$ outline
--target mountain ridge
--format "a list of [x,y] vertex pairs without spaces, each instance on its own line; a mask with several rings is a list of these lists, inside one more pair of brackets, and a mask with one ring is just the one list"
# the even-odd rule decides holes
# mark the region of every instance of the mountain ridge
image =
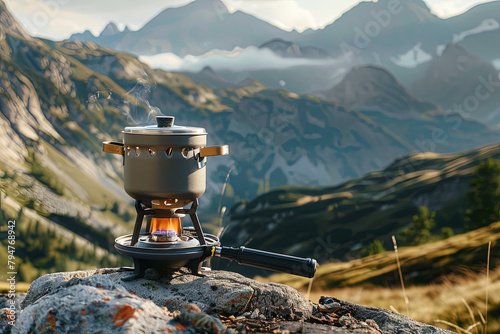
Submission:
[[496,87],[500,86],[499,73],[492,64],[481,59],[459,44],[449,43],[441,56],[431,61],[429,68],[412,86],[411,90],[415,95],[438,105],[445,110],[460,112],[463,116],[479,120],[496,128],[500,127],[500,94]]
[[[323,96],[334,99],[340,104],[355,109],[361,110],[370,109],[388,113],[394,117],[414,117],[430,111],[434,111],[438,108],[430,103],[421,102],[411,95],[408,89],[391,73],[385,69],[378,66],[371,65],[355,67],[348,73],[340,83],[328,90],[320,93]],[[406,114],[401,115],[402,111]]]
[[[214,49],[232,50],[236,46],[245,47],[251,45],[259,45],[265,40],[269,40],[276,37],[295,37],[297,32],[287,32],[253,16],[240,11],[230,13],[221,0],[197,0],[181,7],[167,8],[146,23],[139,30],[122,32],[113,35],[113,39],[108,36],[97,37],[92,41],[117,50],[144,55],[172,52],[180,56],[191,55],[199,55]],[[85,36],[74,34],[69,39],[85,38]]]

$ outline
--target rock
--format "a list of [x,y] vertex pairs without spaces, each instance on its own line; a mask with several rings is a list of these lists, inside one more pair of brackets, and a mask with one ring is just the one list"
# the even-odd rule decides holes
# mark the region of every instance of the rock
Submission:
[[338,303],[340,306],[336,313],[341,315],[340,322],[348,325],[352,320],[345,318],[345,315],[350,314],[354,319],[362,321],[368,324],[374,329],[376,325],[382,333],[398,333],[405,334],[409,333],[422,334],[453,333],[453,332],[434,327],[411,319],[401,314],[384,309],[362,306],[358,305],[332,297],[321,297],[319,304],[325,304]]
[[95,270],[52,274],[43,276],[33,282],[23,303],[23,308],[31,304],[41,297],[58,289],[67,284],[75,284],[94,285],[98,284],[107,289],[113,289],[119,287],[142,298],[150,300],[160,307],[166,307],[170,310],[183,310],[190,303],[196,304],[202,312],[224,314],[222,315],[240,314],[248,310],[276,305],[282,305],[300,312],[306,316],[310,315],[313,309],[313,304],[305,299],[301,294],[294,289],[284,285],[272,283],[262,283],[232,272],[214,271],[207,272],[205,278],[182,271],[161,274],[153,270],[148,270],[145,278],[124,282],[120,279],[130,273],[113,269]]
[[89,270],[72,272],[64,272],[45,275],[33,281],[29,289],[29,293],[27,294],[22,302],[21,306],[23,309],[27,306],[31,304],[43,296],[50,293],[55,289],[59,287],[72,278],[77,277],[87,277],[99,274],[104,274],[114,272],[116,272],[116,269],[97,269],[93,270]]
[[330,313],[337,311],[341,306],[339,303],[335,302],[332,301],[332,302],[322,305],[324,304],[320,304],[319,306],[319,309],[321,312]]
[[44,296],[23,310],[17,321],[12,333],[28,333],[57,332],[61,333],[72,332],[90,333],[102,331],[103,327],[107,328],[106,333],[153,333],[168,329],[175,332],[178,325],[168,314],[166,310],[147,300],[138,297],[121,288],[116,288],[112,290],[84,285],[74,285],[60,290],[52,294]]
[[120,279],[130,273],[119,269],[99,269],[93,270],[51,274],[42,277],[34,281],[22,303],[22,311],[17,313],[15,327],[10,326],[6,321],[6,309],[0,310],[0,333],[83,332],[128,333],[153,333],[165,331],[179,333],[291,332],[320,333],[452,333],[420,323],[390,311],[356,305],[330,297],[322,297],[319,306],[308,301],[294,289],[280,284],[259,282],[231,272],[217,271],[206,272],[204,276],[193,275],[182,270],[175,272],[163,272],[148,270],[145,277],[125,283]]
[[13,298],[9,298],[9,295],[0,295],[0,309],[8,308],[12,305],[13,305],[13,309],[18,313],[21,309],[21,305],[26,295],[25,293],[15,293],[14,295],[13,293]]

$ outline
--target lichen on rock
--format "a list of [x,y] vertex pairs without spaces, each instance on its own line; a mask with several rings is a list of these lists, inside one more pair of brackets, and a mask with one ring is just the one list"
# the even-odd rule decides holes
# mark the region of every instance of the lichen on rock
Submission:
[[[99,269],[95,270],[51,274],[43,276],[33,282],[23,302],[14,327],[8,325],[1,328],[0,333],[58,333],[75,332],[92,333],[96,332],[115,333],[155,333],[159,332],[194,333],[279,332],[324,333],[389,333],[396,332],[434,334],[450,332],[417,322],[399,314],[386,310],[365,307],[342,301],[332,297],[322,297],[318,305],[307,300],[293,288],[280,284],[259,282],[232,272],[220,271],[208,271],[201,275],[194,275],[182,269],[175,272],[148,270],[145,277],[127,282],[121,280],[128,272],[118,269]],[[4,321],[5,309],[0,311],[0,322]]]

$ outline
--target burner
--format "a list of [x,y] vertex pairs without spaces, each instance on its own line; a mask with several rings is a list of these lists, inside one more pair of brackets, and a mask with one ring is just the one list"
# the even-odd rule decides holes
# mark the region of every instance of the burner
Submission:
[[169,240],[162,241],[158,240],[157,236],[153,235],[145,236],[140,237],[136,247],[149,248],[182,248],[199,246],[199,242],[196,238],[188,236],[183,236],[178,237],[175,233],[175,239],[171,241]]
[[153,215],[149,215],[147,219],[151,219],[151,239],[155,241],[162,242],[173,242],[178,240],[181,235],[182,229],[181,222],[181,218],[185,216],[184,214],[176,214],[174,209],[157,209]]
[[[145,270],[149,268],[165,268],[178,269],[182,267],[188,267],[194,274],[200,274],[202,262],[207,258],[213,256],[215,251],[214,247],[219,245],[219,239],[212,235],[203,233],[196,211],[198,206],[198,200],[194,199],[190,209],[175,209],[156,204],[155,209],[144,206],[140,201],[136,201],[136,206],[137,215],[133,234],[120,237],[115,240],[115,247],[120,254],[134,258],[134,273],[122,279],[129,280],[144,276]],[[182,228],[181,219],[185,214],[189,215],[193,224],[193,228]],[[147,223],[144,234],[140,233],[144,218],[147,217]],[[152,201],[160,204],[167,201]]]

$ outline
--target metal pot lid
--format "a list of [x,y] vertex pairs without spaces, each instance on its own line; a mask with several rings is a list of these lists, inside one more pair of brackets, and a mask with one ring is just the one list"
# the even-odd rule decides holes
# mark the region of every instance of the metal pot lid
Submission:
[[198,127],[182,126],[174,125],[174,121],[175,117],[169,116],[157,116],[156,118],[157,124],[155,125],[144,126],[134,127],[126,127],[123,132],[124,133],[140,134],[157,135],[207,135],[206,129]]

